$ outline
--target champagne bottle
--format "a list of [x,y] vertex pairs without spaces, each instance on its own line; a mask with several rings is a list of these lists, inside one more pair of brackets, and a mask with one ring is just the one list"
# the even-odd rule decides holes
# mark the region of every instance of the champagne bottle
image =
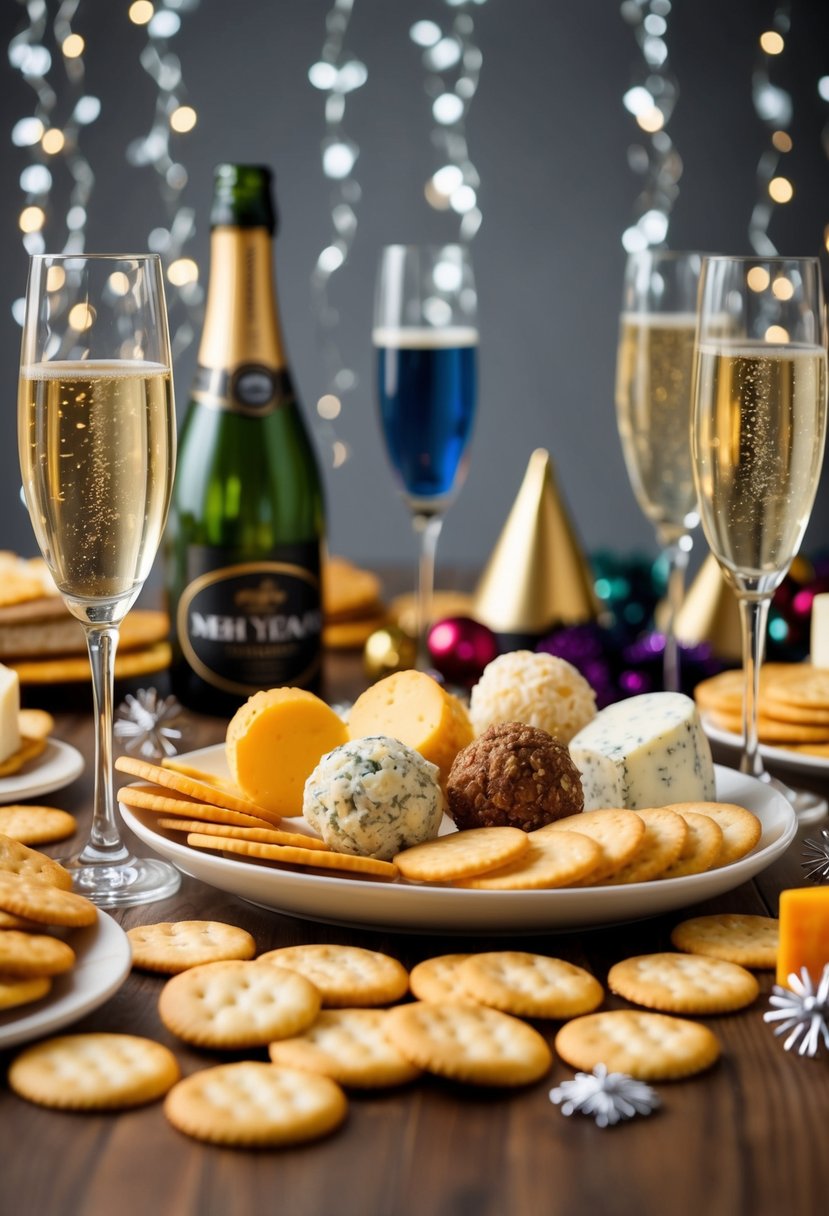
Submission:
[[180,436],[177,471],[168,537],[168,584],[173,646],[172,685],[182,702],[204,712],[228,715],[258,689],[290,684],[319,691],[322,629],[320,569],[324,508],[319,466],[294,393],[283,345],[272,265],[272,241],[277,225],[269,170],[263,167],[225,164],[217,166],[211,221],[211,263],[205,319],[192,392]]

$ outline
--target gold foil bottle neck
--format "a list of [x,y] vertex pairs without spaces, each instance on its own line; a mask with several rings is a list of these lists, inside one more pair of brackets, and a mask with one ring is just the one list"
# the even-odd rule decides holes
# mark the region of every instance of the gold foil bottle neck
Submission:
[[522,484],[491,556],[481,576],[475,593],[473,616],[498,634],[542,636],[556,625],[574,624],[596,619],[599,613],[591,572],[555,481],[549,453],[540,447],[531,454]]
[[277,370],[286,366],[274,281],[272,240],[266,228],[218,227],[211,232],[211,262],[204,324],[199,351],[199,363],[202,367],[232,370],[245,364],[256,364]]

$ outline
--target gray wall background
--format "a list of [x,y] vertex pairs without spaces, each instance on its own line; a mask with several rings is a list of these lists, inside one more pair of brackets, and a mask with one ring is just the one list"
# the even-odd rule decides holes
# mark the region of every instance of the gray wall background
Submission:
[[[506,517],[534,446],[550,448],[562,490],[586,550],[657,551],[628,486],[612,414],[615,341],[624,256],[620,242],[641,184],[626,162],[637,128],[620,101],[642,56],[614,0],[490,0],[471,9],[484,66],[466,126],[470,155],[480,174],[483,224],[472,245],[478,281],[482,343],[479,411],[468,480],[444,527],[438,563],[476,565],[485,560]],[[326,386],[312,304],[309,275],[330,234],[329,187],[320,166],[324,95],[309,85],[306,73],[323,46],[328,0],[203,0],[173,41],[199,124],[175,146],[190,175],[183,200],[197,209],[199,224],[191,249],[206,276],[212,167],[219,160],[269,162],[275,167],[282,226],[277,248],[278,283],[290,356],[312,430],[321,439],[313,407]],[[409,517],[395,490],[376,428],[370,343],[374,266],[382,243],[455,238],[458,220],[434,214],[423,199],[422,185],[438,165],[430,141],[432,122],[419,53],[407,33],[418,18],[447,26],[455,11],[439,0],[356,0],[346,45],[368,68],[368,83],[348,98],[345,128],[361,149],[355,176],[362,187],[357,240],[331,294],[341,313],[336,339],[361,380],[336,428],[353,453],[343,468],[326,470],[332,550],[367,563],[414,559]],[[670,62],[681,92],[668,130],[685,164],[668,245],[749,254],[748,222],[756,196],[756,165],[770,135],[751,105],[751,79],[759,33],[771,24],[775,6],[770,0],[675,0],[668,31]],[[87,90],[104,100],[102,116],[83,134],[83,147],[98,177],[89,210],[87,249],[99,251],[137,250],[165,216],[152,170],[129,167],[124,148],[151,125],[156,90],[137,62],[147,34],[127,20],[128,0],[82,0],[73,27],[86,38]],[[829,149],[821,141],[829,107],[817,94],[817,80],[829,72],[829,7],[824,0],[793,0],[791,33],[772,77],[794,95],[793,149],[784,164],[797,192],[791,204],[776,209],[770,232],[782,254],[817,253],[829,218]],[[22,198],[17,181],[29,158],[7,140],[14,121],[32,111],[31,92],[7,63],[3,66],[0,219],[2,266],[0,365],[6,408],[0,450],[0,547],[36,552],[27,517],[19,504],[14,409],[19,331],[9,312],[12,300],[23,293],[27,261],[16,224]],[[826,474],[803,550],[810,553],[829,543]],[[195,343],[178,360],[174,374],[181,417],[195,361]],[[23,20],[22,6],[2,0],[0,28],[4,46]],[[65,197],[61,183],[53,195],[60,218]],[[706,546],[697,534],[697,561]]]

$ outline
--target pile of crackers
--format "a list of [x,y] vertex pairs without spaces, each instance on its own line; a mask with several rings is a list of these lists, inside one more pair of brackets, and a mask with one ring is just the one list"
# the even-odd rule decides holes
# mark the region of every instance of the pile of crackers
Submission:
[[361,648],[370,635],[385,622],[386,616],[381,583],[377,575],[340,556],[326,557],[323,567],[322,590],[324,625],[323,630],[323,643],[329,649]]
[[[99,1110],[137,1106],[164,1097],[164,1112],[174,1128],[200,1141],[236,1147],[282,1146],[318,1139],[335,1131],[349,1115],[349,1093],[410,1085],[426,1073],[467,1085],[509,1088],[534,1084],[547,1076],[557,1055],[574,1068],[590,1070],[600,1063],[641,1080],[677,1080],[711,1067],[722,1053],[716,1032],[690,1017],[726,1013],[748,1007],[758,998],[759,984],[749,968],[774,968],[777,949],[777,922],[771,918],[731,914],[695,918],[675,926],[671,951],[620,960],[607,974],[607,990],[636,1008],[601,1009],[609,994],[588,970],[567,960],[524,951],[457,953],[426,958],[410,969],[388,954],[352,946],[312,944],[257,951],[253,937],[236,926],[207,921],[154,924],[129,930],[134,966],[165,977],[157,999],[160,1020],[175,1039],[199,1051],[233,1053],[233,1062],[210,1063],[183,1078],[174,1052],[154,1040],[125,1034],[68,1034],[27,1047],[11,1062],[9,1085],[21,1098],[53,1108]],[[562,1023],[556,1032],[527,1020]]]
[[119,801],[132,809],[150,814],[159,829],[182,834],[188,846],[276,866],[305,867],[325,873],[484,890],[535,890],[615,885],[685,877],[728,865],[746,855],[759,842],[763,827],[750,810],[730,803],[698,802],[644,810],[611,809],[582,812],[528,833],[514,827],[492,827],[455,831],[400,852],[390,861],[332,851],[318,838],[291,821],[289,825],[244,797],[230,781],[171,758],[161,766],[123,755],[114,764],[118,770],[141,780],[119,790]]
[[[803,664],[768,663],[761,667],[758,727],[760,743],[818,757],[829,758],[829,669]],[[744,675],[741,670],[730,670],[700,682],[693,692],[701,713],[717,728],[740,735],[743,729],[742,712],[743,707]]]
[[[24,559],[15,554],[0,551],[0,662],[17,672],[22,685],[88,681],[90,673],[83,627],[68,611],[42,559]],[[169,666],[171,653],[168,641],[169,619],[165,612],[133,609],[122,623],[115,669],[118,679],[157,672]]]

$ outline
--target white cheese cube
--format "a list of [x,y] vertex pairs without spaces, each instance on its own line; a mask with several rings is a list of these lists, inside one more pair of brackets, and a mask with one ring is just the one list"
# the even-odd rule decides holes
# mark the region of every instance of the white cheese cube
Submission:
[[680,693],[649,693],[627,699],[607,707],[574,737],[570,746],[598,751],[614,762],[621,782],[622,806],[635,810],[686,801],[709,801],[715,798],[715,779],[711,752],[694,701]]
[[570,746],[569,750],[570,756],[580,773],[584,799],[584,811],[599,809],[624,807],[622,781],[620,773],[614,760],[598,751],[587,748]]
[[829,668],[829,593],[823,593],[815,596],[812,603],[810,656],[812,665],[819,668]]
[[4,761],[20,749],[21,741],[19,726],[19,712],[20,706],[19,679],[17,673],[0,663],[0,762]]

